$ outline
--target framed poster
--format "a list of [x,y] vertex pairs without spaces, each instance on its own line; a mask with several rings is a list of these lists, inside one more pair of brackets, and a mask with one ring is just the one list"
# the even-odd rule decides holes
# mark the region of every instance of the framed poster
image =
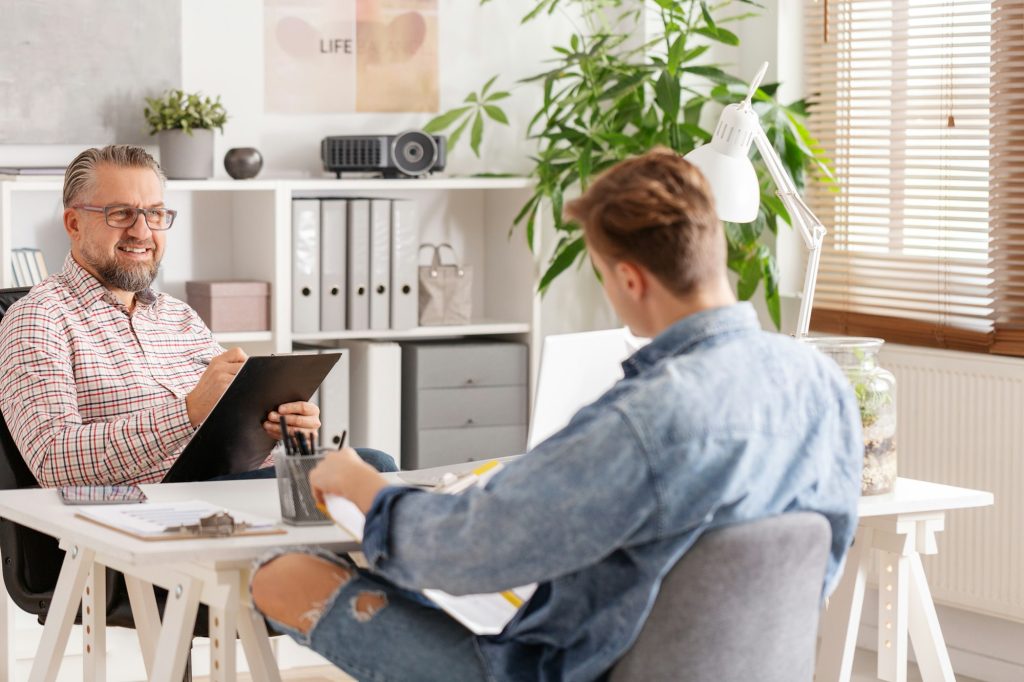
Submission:
[[438,81],[438,19],[437,0],[264,0],[264,30],[265,108],[268,113],[305,114],[363,112],[436,112],[439,106]]

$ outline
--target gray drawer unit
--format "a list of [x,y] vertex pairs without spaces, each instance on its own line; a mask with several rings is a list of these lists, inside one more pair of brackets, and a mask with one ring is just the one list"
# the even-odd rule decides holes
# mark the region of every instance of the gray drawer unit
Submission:
[[403,344],[403,381],[407,373],[414,377],[417,389],[474,386],[504,386],[525,384],[527,373],[527,348],[525,344],[497,342],[447,343],[427,343]]
[[411,469],[431,467],[521,453],[526,445],[528,397],[527,390],[527,349],[524,344],[503,342],[447,342],[405,343],[402,347],[402,456],[404,468]]
[[407,457],[408,452],[403,443],[403,464],[410,469],[425,468],[494,458],[522,453],[525,449],[527,430],[525,425],[515,426],[477,427],[446,429],[427,429],[419,431],[416,435],[416,444],[412,458]]
[[420,429],[483,426],[517,425],[526,423],[527,398],[525,385],[513,386],[423,389],[418,392],[417,403],[417,424]]

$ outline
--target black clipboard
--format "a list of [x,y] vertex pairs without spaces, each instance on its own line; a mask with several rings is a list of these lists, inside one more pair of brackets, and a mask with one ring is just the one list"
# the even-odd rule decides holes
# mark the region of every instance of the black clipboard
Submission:
[[284,403],[309,400],[338,360],[339,353],[250,356],[206,419],[190,440],[162,480],[166,483],[208,480],[218,476],[240,473],[255,469],[267,458],[276,443],[261,426],[268,413]]

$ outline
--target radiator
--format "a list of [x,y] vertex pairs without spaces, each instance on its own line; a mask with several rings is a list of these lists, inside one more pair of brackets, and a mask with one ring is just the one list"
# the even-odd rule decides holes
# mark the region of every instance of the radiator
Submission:
[[1024,360],[1020,359],[899,346],[885,346],[879,361],[897,376],[898,475],[994,492],[995,506],[948,513],[945,531],[939,535],[939,554],[924,558],[927,576],[936,602],[1024,623]]

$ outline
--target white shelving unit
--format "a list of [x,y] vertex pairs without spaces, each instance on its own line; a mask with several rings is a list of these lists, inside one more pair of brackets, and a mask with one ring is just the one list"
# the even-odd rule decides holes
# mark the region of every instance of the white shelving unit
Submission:
[[[522,234],[509,232],[514,217],[531,192],[531,182],[525,178],[430,178],[422,179],[317,179],[168,181],[165,191],[166,203],[180,214],[171,232],[156,288],[185,300],[185,281],[197,279],[257,279],[271,282],[271,330],[216,335],[222,344],[241,345],[253,353],[290,352],[294,342],[325,342],[361,339],[400,340],[486,336],[514,337],[530,343],[538,332],[539,305],[533,296],[538,268]],[[474,267],[474,319],[471,325],[420,328],[401,331],[323,333],[294,335],[291,329],[291,199],[310,197],[384,197],[416,200],[420,211],[420,242],[453,244],[463,263]],[[33,179],[0,180],[0,286],[12,286],[11,249],[25,246],[42,249],[50,273],[59,270],[69,246],[62,224],[62,178]]]

